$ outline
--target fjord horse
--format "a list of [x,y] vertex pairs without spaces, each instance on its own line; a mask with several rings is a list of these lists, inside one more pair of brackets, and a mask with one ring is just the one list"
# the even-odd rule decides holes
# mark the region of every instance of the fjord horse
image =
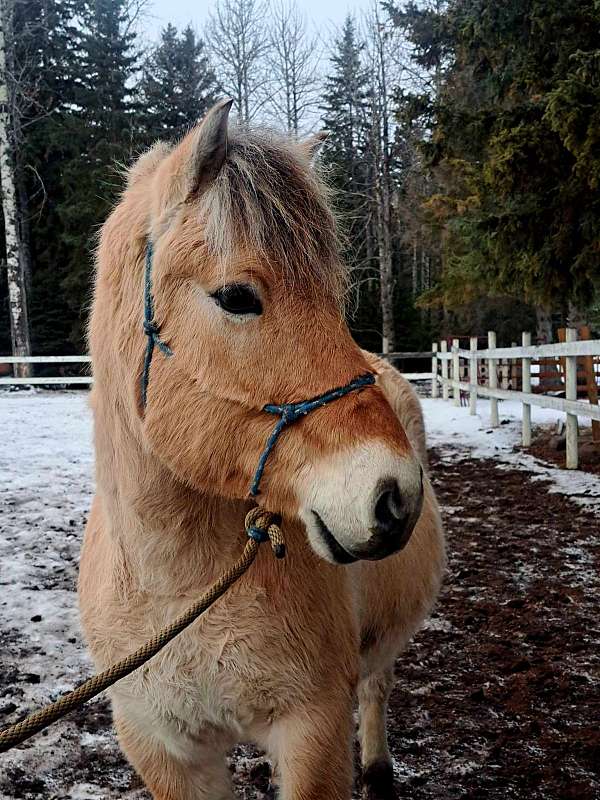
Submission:
[[342,315],[345,277],[327,191],[312,160],[316,141],[305,143],[228,124],[230,102],[220,102],[174,149],[158,143],[132,166],[122,198],[101,229],[90,337],[92,359],[97,489],[82,551],[79,591],[83,627],[95,662],[102,668],[130,652],[190,605],[239,555],[244,546],[248,491],[274,422],[264,405],[296,402],[347,384],[358,375],[375,375],[376,382],[306,415],[284,431],[267,461],[256,501],[282,517],[288,556],[281,562],[264,546],[248,573],[212,608],[144,667],[115,686],[110,695],[120,746],[156,800],[230,800],[233,796],[225,755],[237,740],[252,741],[268,753],[281,800],[347,800],[351,797],[353,706],[357,695],[365,798],[393,798],[393,771],[386,740],[385,716],[395,657],[424,620],[436,598],[444,565],[444,546],[437,505],[427,473],[423,423],[417,397],[396,371],[357,347]]

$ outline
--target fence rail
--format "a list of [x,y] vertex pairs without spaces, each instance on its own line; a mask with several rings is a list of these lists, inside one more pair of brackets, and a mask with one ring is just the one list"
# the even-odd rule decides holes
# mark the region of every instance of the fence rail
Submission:
[[[91,385],[94,379],[90,376],[44,376],[30,377],[0,376],[0,386],[5,385]],[[0,356],[0,367],[4,364],[12,365],[19,364],[90,364],[92,359],[88,356],[75,355],[71,356],[30,356],[26,357],[12,356]]]
[[[468,394],[470,414],[476,414],[478,397],[490,398],[491,427],[499,427],[498,400],[514,400],[523,403],[522,430],[522,444],[526,447],[531,446],[531,406],[555,409],[566,413],[566,468],[576,469],[578,465],[578,417],[592,418],[593,438],[600,448],[600,416],[594,359],[600,358],[600,340],[577,340],[577,330],[566,329],[564,342],[542,345],[531,345],[531,335],[525,331],[522,335],[522,346],[497,348],[495,332],[488,332],[488,348],[478,349],[477,337],[470,338],[470,349],[461,348],[459,340],[454,338],[450,349],[446,341],[432,344],[432,397],[438,397],[441,385],[443,400],[449,400],[451,389],[454,405],[461,405],[461,392]],[[532,361],[538,359],[556,359],[556,368],[564,373],[564,398],[551,393],[532,393]],[[498,364],[503,358],[520,364],[521,391],[498,387]],[[583,359],[587,364],[586,380],[589,402],[578,400],[578,359]],[[478,363],[481,359],[487,361],[487,385],[479,384]],[[461,379],[461,360],[468,362],[468,381]]]
[[26,357],[0,356],[0,364],[6,364],[29,363],[33,364],[38,363],[91,363],[91,356],[72,355],[74,356],[30,356]]
[[[578,417],[591,418],[595,440],[600,444],[600,407],[597,403],[597,397],[594,359],[600,358],[600,340],[577,340],[577,332],[573,329],[566,329],[564,342],[542,345],[531,345],[530,333],[522,333],[522,346],[496,348],[496,334],[489,331],[487,348],[479,349],[476,337],[470,337],[470,349],[461,348],[459,339],[453,339],[450,349],[447,341],[433,343],[431,351],[392,352],[378,355],[389,360],[408,360],[431,359],[431,372],[402,373],[411,381],[425,380],[431,382],[431,396],[436,399],[441,393],[443,400],[452,400],[456,406],[461,404],[461,393],[468,395],[470,414],[476,414],[478,397],[490,398],[491,427],[499,426],[498,400],[514,400],[523,403],[522,442],[525,447],[531,444],[531,406],[554,409],[566,413],[566,467],[574,470],[578,465]],[[553,394],[532,392],[532,362],[539,359],[556,359],[564,373],[564,398]],[[94,382],[92,376],[49,376],[23,377],[1,376],[0,385],[88,385]],[[0,356],[0,364],[91,364],[90,356],[34,356],[26,357]],[[522,391],[498,387],[498,365],[503,360],[520,363]],[[589,380],[594,382],[594,393],[590,395],[590,403],[578,400],[577,359],[587,359],[591,365]],[[478,363],[484,359],[487,364],[487,385],[479,384]],[[461,361],[468,362],[467,381],[461,379]]]

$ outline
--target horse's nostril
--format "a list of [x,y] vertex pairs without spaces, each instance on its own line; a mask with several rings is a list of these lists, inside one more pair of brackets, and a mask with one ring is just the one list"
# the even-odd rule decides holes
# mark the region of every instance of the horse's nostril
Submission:
[[402,504],[402,500],[398,486],[394,483],[393,487],[381,493],[376,503],[374,515],[379,529],[381,533],[391,533],[397,531],[398,524],[404,515]]

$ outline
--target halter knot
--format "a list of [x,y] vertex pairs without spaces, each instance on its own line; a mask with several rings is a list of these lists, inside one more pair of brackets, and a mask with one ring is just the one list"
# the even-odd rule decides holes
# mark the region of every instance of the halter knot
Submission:
[[309,400],[300,401],[296,403],[277,404],[268,404],[263,407],[263,411],[280,417],[273,430],[260,457],[250,491],[250,496],[257,496],[260,492],[260,484],[267,460],[277,441],[282,431],[287,425],[292,424],[301,417],[350,393],[375,384],[375,376],[371,373],[366,373],[355,378],[345,385],[326,392]]
[[255,507],[248,512],[245,521],[245,527],[247,535],[259,543],[261,543],[269,540],[275,556],[279,559],[285,557],[285,544],[280,526],[281,524],[281,516],[267,511],[259,507]]
[[150,369],[155,345],[166,357],[170,357],[174,354],[171,349],[160,337],[160,328],[154,319],[154,304],[152,290],[152,265],[153,249],[150,240],[147,245],[144,278],[144,311],[143,328],[144,334],[148,337],[141,378],[141,390],[142,404],[145,409],[147,402],[147,395]]
[[296,421],[301,416],[309,412],[299,409],[300,404],[285,404],[279,405],[269,404],[264,407],[263,410],[274,415],[279,415],[285,424],[290,424]]
[[144,333],[148,336],[153,337],[159,335],[159,328],[157,324],[153,321],[149,320],[144,320],[143,325]]

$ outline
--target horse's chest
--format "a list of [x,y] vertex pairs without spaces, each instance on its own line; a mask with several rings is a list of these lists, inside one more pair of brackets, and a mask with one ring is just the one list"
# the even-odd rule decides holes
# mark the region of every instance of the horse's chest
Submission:
[[[168,732],[172,729],[186,730],[193,735],[207,727],[231,730],[238,737],[248,734],[257,724],[262,724],[282,710],[281,704],[290,702],[290,688],[298,679],[298,663],[306,662],[306,653],[293,652],[289,646],[284,645],[276,627],[260,616],[255,625],[247,617],[244,625],[232,625],[228,618],[213,619],[209,625],[199,624],[173,641],[165,650],[116,689],[114,696],[117,703],[123,705],[128,716],[134,716],[145,725]],[[300,683],[306,688],[311,679],[308,673]],[[275,652],[273,643],[280,641],[279,651]]]

